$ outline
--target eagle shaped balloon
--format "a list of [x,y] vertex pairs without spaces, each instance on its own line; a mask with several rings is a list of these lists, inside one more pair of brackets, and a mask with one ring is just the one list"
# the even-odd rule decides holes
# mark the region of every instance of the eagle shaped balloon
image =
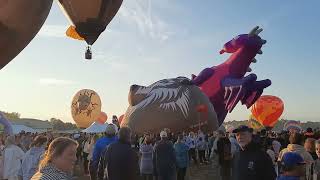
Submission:
[[[156,82],[149,86],[132,85],[128,96],[129,106],[120,125],[123,126],[128,126],[133,129],[133,131],[137,133],[154,132],[158,132],[168,127],[171,131],[180,131],[192,128],[196,125],[201,124],[205,124],[207,129],[211,131],[215,130],[219,127],[216,114],[213,107],[208,98],[197,86],[193,85],[190,79],[183,77],[177,77],[179,78],[165,79]],[[200,109],[204,111],[199,112],[199,107],[205,107]]]
[[261,48],[267,41],[260,38],[259,34],[262,30],[257,26],[248,34],[243,34],[239,35],[224,45],[224,49],[220,51],[220,54],[227,52],[232,54],[225,62],[219,65],[204,69],[198,76],[192,75],[192,82],[200,88],[209,98],[216,112],[220,124],[222,124],[228,112],[231,113],[235,106],[240,101],[249,108],[253,105],[258,98],[262,95],[264,89],[271,85],[271,81],[268,79],[260,81],[257,81],[257,77],[254,73],[245,76],[246,72],[251,72],[250,64],[256,62],[255,56],[262,53]]

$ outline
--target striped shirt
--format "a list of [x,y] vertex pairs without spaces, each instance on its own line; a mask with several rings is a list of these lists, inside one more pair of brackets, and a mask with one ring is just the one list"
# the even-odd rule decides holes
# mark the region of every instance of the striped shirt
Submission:
[[32,180],[72,180],[72,176],[58,169],[52,165],[48,165],[44,167],[34,175],[31,179]]

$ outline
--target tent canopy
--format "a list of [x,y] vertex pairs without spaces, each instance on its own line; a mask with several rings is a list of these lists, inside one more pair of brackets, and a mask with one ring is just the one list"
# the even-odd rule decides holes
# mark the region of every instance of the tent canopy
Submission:
[[12,125],[13,132],[14,134],[18,134],[23,131],[25,132],[36,133],[36,130],[35,130],[30,127],[23,125],[14,125],[16,124]]
[[89,133],[100,133],[105,132],[107,125],[108,124],[101,124],[94,122],[90,125],[90,126],[82,131],[82,132]]

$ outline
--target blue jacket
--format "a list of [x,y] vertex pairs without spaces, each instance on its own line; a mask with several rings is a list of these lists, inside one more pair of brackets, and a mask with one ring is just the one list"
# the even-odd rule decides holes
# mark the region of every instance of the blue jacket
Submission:
[[177,167],[180,168],[184,168],[188,167],[189,159],[188,152],[189,148],[186,144],[182,143],[175,143],[174,147],[175,151]]
[[101,154],[108,145],[114,142],[117,142],[118,140],[117,136],[115,136],[110,138],[108,137],[103,137],[99,139],[98,139],[96,143],[93,151],[92,162],[91,167],[92,165],[94,169],[97,169]]
[[299,177],[291,176],[280,176],[276,179],[279,180],[300,180],[300,178]]

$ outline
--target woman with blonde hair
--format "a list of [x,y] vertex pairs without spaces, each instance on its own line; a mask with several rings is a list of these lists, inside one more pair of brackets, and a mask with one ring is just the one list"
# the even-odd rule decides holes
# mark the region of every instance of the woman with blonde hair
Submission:
[[40,163],[38,172],[30,179],[35,180],[71,180],[72,178],[72,174],[71,176],[76,160],[77,160],[76,155],[78,144],[77,142],[69,138],[61,137],[54,139],[50,144],[41,162]]

